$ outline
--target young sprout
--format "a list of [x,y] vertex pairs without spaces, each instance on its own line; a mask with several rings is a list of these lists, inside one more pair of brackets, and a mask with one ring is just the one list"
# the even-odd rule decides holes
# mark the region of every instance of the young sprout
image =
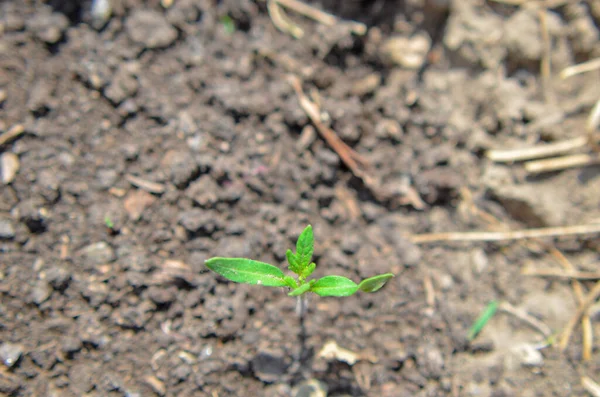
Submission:
[[107,228],[110,229],[114,229],[114,224],[112,220],[109,215],[105,215],[104,220],[104,222]]
[[368,292],[375,292],[382,288],[387,281],[394,276],[391,272],[364,279],[358,284],[348,278],[342,276],[330,275],[317,279],[309,279],[316,267],[315,263],[311,262],[314,250],[314,240],[312,226],[308,225],[300,235],[296,245],[296,253],[289,249],[286,253],[289,269],[296,277],[285,275],[282,270],[275,266],[266,263],[244,258],[233,258],[215,257],[207,260],[205,264],[209,269],[234,282],[274,287],[287,287],[291,289],[288,296],[300,296],[308,292],[312,292],[320,296],[334,296],[338,297],[349,296],[359,291]]
[[497,310],[498,306],[498,301],[491,301],[485,309],[473,324],[467,336],[468,340],[471,341],[477,336],[489,321],[493,317]]
[[234,20],[228,15],[223,15],[219,20],[225,31],[227,35],[231,35],[235,32],[236,28]]

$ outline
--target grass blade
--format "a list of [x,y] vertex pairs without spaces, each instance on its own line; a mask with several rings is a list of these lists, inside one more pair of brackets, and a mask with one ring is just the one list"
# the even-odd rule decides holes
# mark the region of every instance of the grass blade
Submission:
[[470,330],[467,337],[469,341],[473,340],[481,331],[490,319],[493,317],[497,310],[498,306],[498,301],[493,301],[488,304],[485,310],[484,310],[476,321],[475,321]]

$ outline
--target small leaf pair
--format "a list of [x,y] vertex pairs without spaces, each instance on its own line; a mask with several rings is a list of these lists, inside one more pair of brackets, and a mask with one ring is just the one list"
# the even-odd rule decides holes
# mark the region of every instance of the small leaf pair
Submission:
[[296,246],[296,254],[291,250],[287,250],[286,255],[289,270],[297,275],[297,279],[286,275],[277,267],[266,263],[244,258],[231,258],[215,257],[204,262],[209,269],[234,282],[275,287],[287,287],[291,289],[288,296],[299,296],[308,292],[312,292],[320,296],[336,296],[340,297],[352,295],[358,291],[369,292],[375,292],[384,286],[387,281],[395,275],[388,273],[364,279],[358,284],[346,277],[331,275],[314,280],[306,280],[316,269],[316,264],[311,262],[314,251],[314,238],[312,228],[309,224],[299,236]]

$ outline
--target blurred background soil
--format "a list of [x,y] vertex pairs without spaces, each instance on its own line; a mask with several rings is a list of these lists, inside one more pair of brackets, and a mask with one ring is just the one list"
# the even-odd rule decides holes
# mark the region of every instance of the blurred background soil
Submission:
[[[559,79],[562,68],[599,57],[599,1],[378,0],[311,3],[338,16],[329,26],[281,6],[300,38],[276,29],[264,1],[226,0],[2,1],[0,8],[0,394],[12,396],[529,396],[587,396],[581,377],[600,379],[600,342],[592,339],[590,360],[585,360],[580,326],[563,353],[554,344],[580,304],[568,278],[524,276],[521,269],[561,269],[557,251],[578,271],[598,273],[598,234],[577,235],[539,241],[418,242],[413,235],[422,233],[514,230],[600,223],[600,168],[592,165],[532,175],[519,163],[497,163],[487,157],[488,150],[522,148],[584,137],[587,116],[600,96],[600,71]],[[315,228],[317,276],[333,273],[358,279],[389,271],[397,274],[380,292],[341,299],[311,297],[307,324],[307,359],[299,363],[298,322],[294,301],[281,290],[232,284],[207,271],[202,262],[211,256],[248,257],[283,266],[285,251],[309,222]],[[300,88],[317,108],[321,126],[328,127],[369,165],[353,170],[323,138],[303,108],[289,76],[302,80]],[[470,327],[489,302],[496,300],[504,305],[474,341],[466,339]],[[600,336],[600,309],[597,304],[588,311],[593,335]],[[331,340],[348,354],[324,358],[322,349]],[[578,284],[584,296],[596,282],[588,279]]]

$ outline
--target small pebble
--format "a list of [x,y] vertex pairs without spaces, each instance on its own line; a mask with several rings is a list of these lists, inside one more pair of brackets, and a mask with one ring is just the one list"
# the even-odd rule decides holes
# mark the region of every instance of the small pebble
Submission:
[[176,367],[176,368],[172,370],[171,375],[173,378],[180,382],[182,382],[186,381],[189,376],[191,372],[191,370],[190,366],[183,364]]
[[283,351],[272,352],[270,351],[261,351],[253,358],[251,363],[253,371],[256,377],[262,381],[269,383],[277,381],[286,372],[288,365],[286,362]]
[[[128,98],[135,95],[139,88],[139,84],[136,78],[127,68],[123,67],[114,75],[108,87],[104,90],[104,94],[116,107]],[[124,115],[128,115],[126,111]]]
[[153,376],[147,376],[145,379],[146,383],[150,386],[157,395],[162,396],[166,394],[166,387],[162,381],[161,381],[157,378]]
[[92,25],[97,29],[101,29],[106,23],[109,19],[111,15],[112,11],[111,2],[108,0],[93,0],[91,10],[92,19],[93,19]]
[[82,255],[90,265],[99,265],[111,262],[115,260],[115,254],[113,249],[105,242],[96,242],[98,243],[91,244],[85,247],[78,252]]
[[353,83],[351,90],[351,94],[361,96],[369,94],[373,92],[380,86],[381,80],[381,75],[378,73],[372,73]]
[[473,269],[476,274],[482,274],[488,266],[489,262],[488,258],[484,250],[480,248],[481,249],[475,249],[471,252],[470,256],[471,262]]
[[62,342],[61,349],[64,353],[71,354],[72,354],[76,353],[80,351],[82,347],[82,342],[79,338],[72,336],[68,336],[64,338]]
[[96,176],[100,187],[107,189],[113,186],[116,182],[119,176],[118,172],[113,169],[101,169],[97,171]]
[[183,150],[169,150],[162,159],[160,165],[173,184],[179,188],[185,188],[194,178],[198,174],[199,168],[191,151]]
[[15,179],[16,175],[19,170],[20,166],[19,158],[16,154],[9,152],[5,152],[0,155],[0,170],[3,184],[9,184]]
[[126,198],[124,203],[124,207],[128,214],[131,220],[139,220],[145,210],[153,204],[157,200],[155,196],[143,190],[134,190],[128,194]]
[[437,346],[429,344],[418,347],[417,360],[419,364],[419,370],[423,376],[429,379],[439,379],[444,372],[445,362],[442,352]]
[[215,181],[208,175],[203,175],[197,180],[191,183],[186,191],[186,195],[190,198],[199,206],[203,208],[212,208],[218,201],[218,197],[217,195],[221,189]]
[[163,15],[155,11],[143,9],[136,9],[128,18],[126,24],[126,30],[130,38],[135,42],[141,44],[147,48],[151,49],[162,48],[166,47],[173,43],[177,37],[177,30],[171,26]]
[[42,10],[42,11],[34,14],[33,18],[29,18],[26,23],[28,30],[34,33],[37,38],[46,43],[51,44],[57,43],[62,38],[65,31],[69,27],[69,22],[67,18],[64,14],[56,12],[50,13],[44,12],[47,10]]
[[375,129],[375,133],[378,137],[382,139],[386,139],[390,138],[400,142],[404,133],[403,129],[399,122],[395,120],[391,119],[383,119],[376,124]]
[[68,270],[63,267],[55,266],[45,271],[45,279],[55,290],[64,291],[70,283],[71,279],[71,275]]
[[52,289],[48,283],[43,280],[39,280],[33,288],[32,293],[32,300],[35,304],[40,305],[49,299],[52,292]]
[[206,211],[195,208],[181,213],[179,223],[190,233],[201,233],[207,235],[212,235],[217,229],[221,229],[222,224],[219,218],[211,211]]
[[407,267],[411,267],[418,266],[421,261],[422,255],[421,248],[408,239],[398,234],[392,237],[393,245],[397,253],[399,262],[400,262]]
[[0,395],[11,396],[16,395],[17,392],[24,387],[23,382],[19,376],[6,372],[2,371],[0,374]]
[[135,329],[140,330],[144,328],[152,316],[153,306],[150,302],[146,301],[138,306],[130,306],[120,307],[112,313],[113,323],[127,329]]
[[0,218],[0,240],[9,240],[14,238],[15,236],[15,229],[13,224],[10,219],[4,218]]
[[151,300],[157,305],[161,306],[170,304],[176,299],[176,295],[177,291],[175,287],[165,288],[161,288],[152,286],[148,290],[148,295]]
[[342,251],[346,254],[350,255],[354,255],[359,249],[362,241],[361,237],[355,234],[350,234],[345,237],[341,243]]
[[78,365],[74,365],[69,367],[67,381],[70,390],[79,396],[87,395],[95,386],[99,369],[99,367],[93,364],[81,363]]
[[121,144],[120,150],[124,157],[126,161],[132,161],[137,159],[139,155],[140,151],[140,149],[139,145],[132,143],[126,143],[122,145]]
[[382,56],[393,64],[401,66],[408,69],[419,69],[424,63],[428,52],[431,46],[431,39],[425,32],[411,37],[397,36],[389,38],[382,46]]
[[10,368],[14,366],[19,360],[23,352],[23,346],[19,344],[15,344],[6,342],[8,343],[3,343],[0,347],[0,359],[6,366]]
[[8,13],[3,16],[3,23],[5,32],[10,32],[19,31],[23,29],[25,25],[25,21],[24,18],[16,13]]
[[544,362],[542,353],[533,346],[529,344],[523,344],[514,347],[510,351],[512,358],[517,360],[522,366],[531,367],[541,367]]
[[328,392],[327,385],[315,379],[312,379],[307,381],[300,384],[294,391],[293,396],[296,397],[326,397]]

